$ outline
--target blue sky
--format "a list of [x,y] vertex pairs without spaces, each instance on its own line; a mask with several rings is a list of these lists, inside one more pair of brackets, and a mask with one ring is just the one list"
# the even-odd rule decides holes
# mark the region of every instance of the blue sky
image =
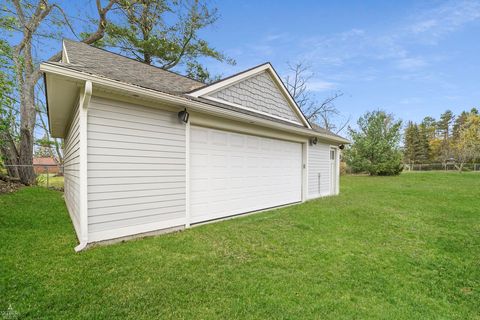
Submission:
[[[345,118],[352,117],[350,124],[354,125],[357,118],[367,110],[383,109],[406,121],[410,120],[417,121],[428,115],[437,117],[448,108],[457,114],[463,110],[480,106],[480,0],[468,1],[408,1],[347,1],[258,1],[213,0],[212,5],[218,8],[220,19],[212,26],[202,32],[201,36],[212,45],[237,61],[235,67],[210,60],[204,60],[211,73],[227,76],[267,61],[271,62],[283,78],[288,74],[287,63],[303,62],[310,65],[314,75],[309,84],[309,88],[319,101],[339,91],[345,93],[335,104]],[[95,12],[95,2],[65,2],[69,12],[73,14],[77,10],[88,10],[92,16]],[[60,43],[53,43],[54,52],[60,47]]]
[[303,61],[311,66],[314,76],[309,87],[320,100],[337,91],[343,92],[344,96],[337,100],[336,106],[346,117],[351,116],[353,122],[365,111],[381,108],[404,120],[420,121],[426,115],[437,117],[448,108],[456,113],[480,105],[480,1],[268,1],[229,1],[214,1],[221,16],[216,24],[202,34],[214,46],[236,60],[238,65],[230,66],[210,61],[205,62],[210,70],[226,76],[269,60],[283,77],[287,74],[287,62]]

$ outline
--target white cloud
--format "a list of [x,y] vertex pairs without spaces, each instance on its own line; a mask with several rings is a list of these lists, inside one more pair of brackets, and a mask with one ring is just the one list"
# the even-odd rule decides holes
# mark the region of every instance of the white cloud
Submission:
[[460,0],[455,1],[448,1],[438,7],[420,12],[412,17],[412,22],[407,29],[407,32],[422,39],[427,44],[434,44],[440,39],[446,35],[457,30],[467,24],[480,19],[480,1],[474,0]]
[[287,33],[272,33],[274,34],[269,34],[265,37],[265,41],[271,42],[279,40],[288,40],[290,39],[290,35]]
[[415,70],[419,69],[428,65],[428,64],[424,59],[417,57],[409,57],[407,58],[402,58],[398,60],[397,60],[396,64],[397,68],[404,70]]
[[327,90],[332,90],[336,88],[336,84],[332,82],[331,82],[318,79],[316,80],[310,80],[307,85],[307,90],[314,92],[326,91]]

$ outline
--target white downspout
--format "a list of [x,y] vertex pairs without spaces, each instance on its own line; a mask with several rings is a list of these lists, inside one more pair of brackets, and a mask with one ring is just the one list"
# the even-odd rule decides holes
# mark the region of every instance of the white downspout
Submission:
[[186,144],[186,160],[185,158],[186,164],[186,185],[185,189],[186,193],[186,221],[185,226],[186,228],[190,228],[191,224],[190,205],[190,121],[186,123],[186,133],[185,131],[186,136],[185,138]]
[[92,82],[86,80],[84,90],[81,94],[79,109],[79,185],[80,183],[79,189],[80,227],[81,233],[79,245],[75,247],[75,251],[78,252],[84,249],[88,243],[88,212],[87,169],[87,124],[88,108],[92,93]]

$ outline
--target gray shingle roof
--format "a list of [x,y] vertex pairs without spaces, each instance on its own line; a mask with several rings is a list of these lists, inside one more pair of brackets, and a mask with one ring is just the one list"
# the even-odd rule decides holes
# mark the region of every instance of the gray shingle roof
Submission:
[[312,129],[317,132],[321,133],[335,137],[343,139],[345,139],[345,138],[337,134],[333,133],[333,132],[318,125],[314,123],[311,123]]
[[172,72],[168,71],[101,49],[79,42],[68,40],[63,40],[68,57],[69,63],[63,63],[62,66],[75,70],[97,75],[150,89],[173,94],[180,94],[194,90],[205,85],[204,83],[194,80],[188,78]]
[[[253,112],[226,104],[202,98],[194,98],[185,94],[206,86],[206,84],[166,70],[134,60],[124,56],[82,43],[65,39],[64,44],[68,57],[69,63],[59,63],[49,62],[74,70],[104,77],[110,79],[139,86],[145,88],[154,90],[179,96],[211,105],[268,120],[296,127],[304,127],[287,121]],[[344,139],[344,138],[314,124],[312,124],[313,131],[319,132],[334,137]]]

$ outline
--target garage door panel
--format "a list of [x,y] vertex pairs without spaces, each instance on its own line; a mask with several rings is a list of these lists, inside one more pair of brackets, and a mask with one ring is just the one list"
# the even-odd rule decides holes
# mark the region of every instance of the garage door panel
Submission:
[[190,163],[190,214],[194,223],[286,204],[301,201],[301,179],[302,149],[301,144],[297,143],[242,134],[225,131],[192,126],[191,130]]

